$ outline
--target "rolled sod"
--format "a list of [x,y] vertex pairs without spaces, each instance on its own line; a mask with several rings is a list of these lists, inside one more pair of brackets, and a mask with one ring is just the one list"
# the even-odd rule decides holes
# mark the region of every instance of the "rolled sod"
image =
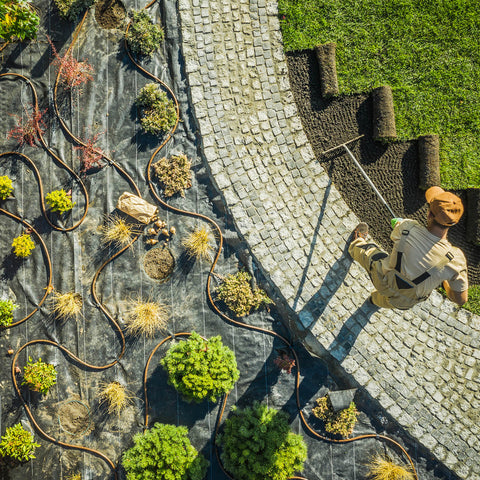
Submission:
[[372,94],[373,104],[373,136],[375,140],[382,141],[386,141],[396,139],[397,136],[396,131],[395,120],[392,91],[390,86],[382,86],[373,90]]
[[327,43],[325,44],[316,46],[315,50],[319,66],[321,85],[321,91],[322,97],[330,97],[338,94],[339,92],[336,67],[336,43]]
[[425,190],[433,186],[440,186],[440,170],[439,149],[440,143],[438,135],[426,135],[419,137],[418,142],[419,164],[419,188]]
[[466,208],[466,237],[468,241],[476,245],[480,245],[480,188],[468,188],[466,194],[467,203]]

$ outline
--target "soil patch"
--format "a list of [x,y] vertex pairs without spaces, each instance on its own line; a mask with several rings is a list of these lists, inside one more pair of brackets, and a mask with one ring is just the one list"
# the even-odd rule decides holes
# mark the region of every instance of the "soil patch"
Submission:
[[77,400],[70,400],[62,405],[59,409],[58,416],[60,425],[63,431],[71,435],[80,436],[86,433],[90,430],[91,424],[90,412],[88,406]]
[[[362,220],[369,224],[371,235],[386,249],[391,249],[390,232],[390,215],[343,149],[338,149],[326,155],[321,153],[326,150],[361,135],[365,136],[361,139],[351,143],[349,147],[389,205],[398,217],[412,218],[425,225],[427,209],[423,191],[419,189],[419,173],[418,140],[400,141],[384,144],[373,141],[373,103],[370,95],[362,94],[325,99],[321,95],[320,74],[315,52],[311,50],[287,53],[290,83],[305,131],[317,159],[324,167],[349,208]],[[448,238],[452,244],[462,249],[467,259],[469,280],[471,284],[480,284],[480,247],[472,244],[467,239],[466,224],[466,214],[458,224],[450,229]],[[457,191],[456,193],[466,202],[466,191]]]
[[168,248],[155,248],[146,253],[144,260],[144,269],[148,276],[156,280],[165,281],[170,277],[174,269],[175,263],[174,257]]
[[96,3],[95,12],[95,18],[100,27],[107,29],[113,29],[122,27],[126,16],[126,8],[120,0],[100,0]]

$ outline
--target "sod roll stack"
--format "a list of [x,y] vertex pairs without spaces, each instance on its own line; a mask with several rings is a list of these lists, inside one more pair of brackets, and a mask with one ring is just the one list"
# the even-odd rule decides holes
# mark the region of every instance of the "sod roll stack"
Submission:
[[382,86],[373,90],[372,94],[373,104],[373,136],[375,140],[384,142],[393,140],[397,138],[392,91],[390,86]]
[[467,193],[466,197],[467,201],[466,208],[466,220],[467,224],[466,233],[466,237],[468,241],[476,245],[480,245],[480,188],[471,188],[467,189]]
[[326,44],[315,46],[315,50],[319,66],[321,85],[321,91],[322,97],[329,97],[337,95],[339,91],[338,84],[336,66],[336,43],[328,43]]
[[431,187],[440,185],[440,172],[439,149],[440,144],[438,135],[427,135],[419,137],[418,142],[419,166],[419,188],[426,190]]

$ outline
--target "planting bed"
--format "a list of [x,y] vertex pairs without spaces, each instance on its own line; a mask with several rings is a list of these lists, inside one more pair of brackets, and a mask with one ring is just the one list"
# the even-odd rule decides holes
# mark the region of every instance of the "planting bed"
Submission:
[[[48,128],[44,136],[45,142],[75,172],[81,170],[71,132],[80,139],[100,134],[98,144],[115,164],[105,157],[102,163],[110,165],[90,171],[82,179],[85,186],[43,148],[23,147],[22,153],[32,159],[13,153],[18,147],[12,139],[1,143],[0,172],[14,180],[14,198],[1,203],[0,243],[5,254],[1,264],[1,297],[13,299],[19,306],[13,318],[18,325],[0,331],[0,433],[21,420],[27,427],[36,421],[36,439],[41,445],[34,460],[13,467],[0,458],[1,480],[64,479],[77,472],[85,479],[126,478],[120,466],[121,454],[132,445],[133,434],[143,431],[147,412],[150,427],[155,421],[188,426],[192,443],[210,462],[207,479],[226,479],[214,454],[214,436],[221,403],[186,404],[168,384],[159,362],[172,340],[166,342],[154,355],[145,373],[148,404],[144,393],[143,378],[149,355],[164,336],[194,330],[207,337],[219,334],[236,355],[241,377],[227,399],[226,417],[232,405],[249,406],[257,399],[289,413],[292,429],[306,439],[309,454],[302,476],[310,480],[366,478],[366,464],[373,453],[387,449],[395,458],[402,454],[391,442],[375,440],[375,433],[387,433],[402,443],[402,433],[358,393],[357,401],[361,414],[354,435],[367,434],[371,437],[348,443],[332,443],[320,439],[303,429],[296,398],[296,366],[292,374],[282,373],[274,363],[281,349],[289,349],[275,332],[292,341],[275,311],[251,314],[245,321],[257,331],[217,313],[206,295],[208,282],[214,288],[218,283],[217,276],[209,275],[210,264],[186,259],[180,240],[204,221],[215,231],[214,221],[234,238],[230,222],[208,181],[190,108],[179,41],[180,37],[174,2],[156,4],[148,11],[166,26],[166,46],[143,66],[173,88],[180,104],[180,124],[160,155],[184,153],[193,161],[193,184],[184,197],[169,199],[170,209],[160,202],[161,194],[148,182],[147,163],[168,135],[158,138],[140,133],[133,102],[140,88],[153,79],[132,64],[123,45],[123,30],[101,29],[92,10],[79,28],[59,19],[49,2],[38,4],[44,21],[37,43],[10,45],[4,51],[0,74],[15,73],[30,79],[36,90],[41,108],[48,108]],[[106,217],[114,212],[117,200],[124,191],[140,194],[146,200],[160,207],[159,217],[177,230],[167,244],[175,262],[171,276],[157,280],[158,272],[150,276],[148,258],[164,244],[149,246],[143,233],[125,252],[102,244],[101,229]],[[298,377],[298,402],[306,419],[322,433],[311,413],[315,400],[328,390],[349,387],[339,379],[333,379],[323,361],[311,357],[299,343],[293,343],[302,374]],[[86,86],[81,96],[54,89],[56,73],[44,33],[48,33],[60,53],[74,41],[72,53],[81,60],[86,56],[95,69],[94,80]],[[124,318],[133,301],[139,298],[167,303],[170,313],[167,331],[149,339],[123,336]],[[12,359],[22,368],[29,356],[56,365],[57,383],[46,396],[19,387],[20,397],[12,384]],[[14,119],[8,113],[22,114],[23,107],[33,103],[31,90],[24,78],[6,74],[0,78],[0,129],[3,135],[13,127]],[[119,417],[109,414],[97,396],[103,383],[116,381],[126,386],[135,398]],[[49,285],[61,292],[75,291],[83,297],[83,310],[77,320],[54,318]],[[42,213],[40,184],[45,193],[57,189],[72,190],[74,209],[62,217]],[[422,479],[452,478],[412,444],[408,449]],[[9,253],[11,241],[31,224],[36,247],[31,256],[21,261]],[[214,271],[223,276],[238,271],[238,252],[224,244]],[[116,21],[122,6],[113,1]],[[165,259],[159,259],[159,269],[164,273]],[[11,357],[6,353],[10,346],[16,353]],[[130,2],[125,8],[144,7]],[[60,118],[53,114],[57,102]],[[17,221],[8,211],[22,219]]]
[[[404,218],[413,218],[422,223],[426,222],[427,207],[423,191],[419,189],[419,174],[418,141],[397,141],[386,144],[373,141],[373,104],[371,96],[364,94],[346,96],[330,99],[322,98],[318,62],[313,49],[287,54],[290,82],[300,113],[304,128],[317,158],[325,167],[346,202],[355,214],[369,225],[372,235],[384,248],[390,248],[390,215],[352,161],[342,148],[322,156],[324,151],[363,134],[363,138],[348,145],[366,172],[397,216]],[[464,251],[467,259],[470,284],[480,285],[480,247],[467,240],[467,212],[459,223],[449,230],[449,240]],[[466,202],[466,191],[458,191],[457,194]]]

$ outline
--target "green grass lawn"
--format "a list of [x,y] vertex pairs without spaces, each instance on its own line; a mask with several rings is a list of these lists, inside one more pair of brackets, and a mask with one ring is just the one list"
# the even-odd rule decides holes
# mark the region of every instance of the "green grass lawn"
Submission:
[[480,154],[477,137],[480,132],[480,17],[478,0],[279,0],[279,6],[285,51],[309,49],[321,43],[332,42],[337,43],[337,71],[341,93],[367,92],[376,87],[387,84],[393,88],[397,131],[400,139],[410,139],[426,134],[439,134],[441,141],[441,173],[443,188],[456,189],[480,186]]

